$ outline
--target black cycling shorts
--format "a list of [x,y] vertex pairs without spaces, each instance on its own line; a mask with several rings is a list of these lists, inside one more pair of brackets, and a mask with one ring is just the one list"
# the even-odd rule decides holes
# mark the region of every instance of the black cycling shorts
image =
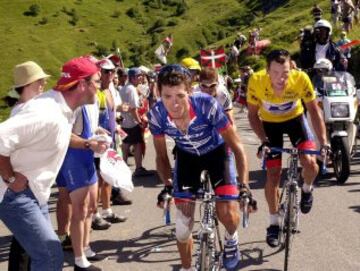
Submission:
[[188,191],[194,193],[201,187],[200,178],[201,172],[204,170],[208,170],[212,186],[216,195],[238,195],[236,176],[236,171],[233,152],[230,152],[223,143],[215,149],[205,154],[200,156],[186,152],[176,147],[176,158],[174,174],[174,191],[179,192]]
[[[275,147],[282,148],[284,142],[283,137],[284,133],[288,135],[293,146],[302,149],[316,149],[316,145],[314,141],[314,137],[311,131],[306,118],[304,114],[303,114],[295,118],[284,122],[277,123],[273,122],[267,122],[263,121],[263,126],[271,147]],[[269,154],[266,160],[266,165],[268,168],[275,167],[281,167],[281,154],[278,153],[274,154]]]
[[143,129],[139,126],[141,125],[137,125],[131,128],[122,128],[127,134],[128,135],[124,138],[123,143],[130,144],[135,144],[144,143]]

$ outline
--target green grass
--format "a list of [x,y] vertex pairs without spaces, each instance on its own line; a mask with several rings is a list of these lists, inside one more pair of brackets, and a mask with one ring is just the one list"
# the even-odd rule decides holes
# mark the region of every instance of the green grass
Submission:
[[[224,45],[232,43],[237,31],[242,31],[246,34],[249,29],[259,25],[262,29],[262,37],[271,39],[274,46],[282,46],[293,52],[298,50],[297,36],[300,28],[313,22],[310,13],[314,0],[289,0],[269,14],[262,14],[262,0],[185,0],[186,6],[185,12],[179,16],[175,16],[178,9],[176,4],[185,2],[182,0],[26,0],[1,0],[0,5],[0,32],[2,36],[0,40],[0,97],[4,96],[12,84],[12,69],[16,64],[29,60],[33,60],[40,64],[52,76],[48,86],[51,87],[59,76],[61,67],[64,62],[73,57],[97,52],[97,46],[103,47],[109,51],[113,44],[120,48],[126,65],[130,66],[141,63],[148,65],[157,62],[153,52],[160,42],[167,34],[172,33],[175,41],[174,46],[169,56],[169,62],[179,62],[180,51],[188,51],[191,56],[197,55],[200,48],[213,45]],[[33,3],[40,7],[40,11],[37,17],[23,15]],[[318,2],[324,10],[329,11],[329,0],[319,0]],[[74,26],[73,22],[72,9],[74,9],[78,20]],[[4,118],[8,111],[0,108],[0,117]],[[127,15],[129,9],[136,15],[132,18]],[[357,38],[355,34],[358,28],[351,33],[350,38]],[[153,28],[155,22],[160,20],[159,27]],[[326,18],[331,17],[327,11]]]

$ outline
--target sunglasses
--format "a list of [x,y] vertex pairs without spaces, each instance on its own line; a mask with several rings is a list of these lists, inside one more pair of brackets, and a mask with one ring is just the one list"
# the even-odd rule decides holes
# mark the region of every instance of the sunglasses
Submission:
[[191,80],[191,75],[190,71],[186,68],[178,64],[169,64],[171,65],[167,65],[162,68],[161,69],[158,76],[159,78],[166,77],[173,73],[179,73],[185,76],[189,80]]
[[204,84],[206,83],[200,83],[200,87],[206,89],[212,89],[217,87],[218,83]]
[[108,74],[113,73],[116,71],[114,70],[110,70],[104,69],[101,71],[105,74]]

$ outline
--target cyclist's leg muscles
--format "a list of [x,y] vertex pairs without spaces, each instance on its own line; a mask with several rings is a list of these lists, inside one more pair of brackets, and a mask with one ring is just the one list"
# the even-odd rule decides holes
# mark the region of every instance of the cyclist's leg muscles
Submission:
[[[191,235],[194,222],[195,203],[184,200],[175,200],[177,210],[176,217],[176,231],[177,245],[181,260],[182,267],[186,269],[191,267],[192,251],[193,240]],[[187,186],[191,191],[195,191],[199,186],[199,182],[201,169],[196,158],[190,154],[184,152],[177,147],[176,154],[176,159],[174,179],[174,188],[175,192],[183,191]]]
[[[314,137],[309,127],[307,120],[304,115],[303,115],[293,120],[288,128],[288,134],[293,145],[300,149],[316,149],[316,145],[314,141]],[[315,179],[318,173],[318,166],[316,162],[316,157],[312,155],[300,155],[300,163],[302,166],[302,177],[304,178],[304,182],[311,185]]]
[[[279,190],[279,186],[281,177],[281,153],[275,154],[269,154],[266,160],[266,165],[267,169],[266,173],[267,179],[265,185],[265,196],[268,204],[269,212],[272,216],[278,213]],[[271,147],[276,147],[283,148],[283,127],[286,123],[275,123],[263,122],[264,129],[267,137],[269,141]]]
[[[205,160],[203,159],[204,166],[208,169],[212,183],[212,185],[216,195],[238,195],[237,183],[236,178],[236,171],[233,153],[224,145],[222,145],[207,155]],[[222,202],[216,202],[216,209],[217,215],[220,221],[224,226],[229,234],[232,235],[235,233],[237,228],[240,221],[239,212],[239,207],[238,202],[234,201]]]

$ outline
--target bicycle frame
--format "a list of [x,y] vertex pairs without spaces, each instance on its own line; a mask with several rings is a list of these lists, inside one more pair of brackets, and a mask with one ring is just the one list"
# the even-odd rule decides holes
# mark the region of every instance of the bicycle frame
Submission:
[[271,148],[271,152],[284,152],[290,154],[289,162],[288,167],[287,178],[282,188],[281,193],[279,199],[279,205],[278,209],[281,216],[280,233],[279,239],[281,243],[285,250],[285,254],[284,269],[286,271],[288,270],[289,259],[291,247],[292,239],[295,233],[298,233],[299,220],[300,208],[299,191],[298,180],[300,176],[298,171],[299,157],[300,154],[314,154],[318,155],[321,153],[319,151],[309,150],[299,150],[295,148]]
[[222,265],[222,258],[221,256],[224,250],[222,241],[220,237],[219,222],[216,213],[215,202],[221,200],[241,200],[240,196],[234,196],[230,195],[226,196],[217,196],[213,193],[208,173],[204,171],[202,171],[201,178],[203,186],[195,195],[189,192],[178,192],[173,194],[173,197],[183,199],[188,199],[196,201],[196,200],[201,201],[200,206],[200,228],[198,232],[199,242],[196,253],[196,260],[195,264],[196,270],[203,271],[216,271],[221,269]]

